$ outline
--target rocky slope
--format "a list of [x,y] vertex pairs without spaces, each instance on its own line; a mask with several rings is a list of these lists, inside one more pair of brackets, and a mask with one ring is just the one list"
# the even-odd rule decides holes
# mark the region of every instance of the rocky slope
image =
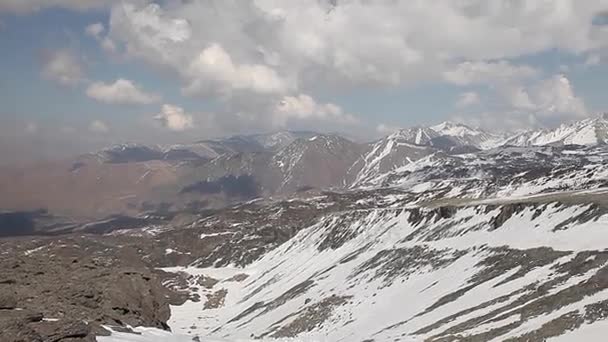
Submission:
[[[169,204],[174,209],[183,209],[191,206],[213,208],[221,207],[254,198],[290,194],[303,189],[317,189],[344,186],[346,171],[360,156],[361,146],[335,135],[313,135],[307,132],[291,133],[284,132],[271,135],[259,135],[243,137],[234,137],[220,141],[205,142],[203,152],[201,142],[190,146],[173,146],[167,149],[131,144],[117,146],[71,160],[50,162],[26,167],[0,169],[0,187],[4,192],[0,199],[0,207],[5,210],[26,211],[44,209],[56,215],[98,219],[115,214],[133,214],[165,207]],[[230,190],[242,187],[244,181],[250,190],[246,192]]]

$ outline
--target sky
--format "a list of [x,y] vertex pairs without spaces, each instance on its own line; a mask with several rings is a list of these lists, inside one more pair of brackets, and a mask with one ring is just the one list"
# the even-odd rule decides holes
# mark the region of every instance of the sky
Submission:
[[448,119],[491,130],[516,130],[555,126],[564,122],[592,117],[608,109],[605,91],[608,87],[608,0],[164,0],[0,0],[0,154],[38,157],[56,152],[71,153],[119,142],[170,144],[237,134],[278,131],[283,129],[339,132],[362,139],[371,139],[403,127],[435,124]]

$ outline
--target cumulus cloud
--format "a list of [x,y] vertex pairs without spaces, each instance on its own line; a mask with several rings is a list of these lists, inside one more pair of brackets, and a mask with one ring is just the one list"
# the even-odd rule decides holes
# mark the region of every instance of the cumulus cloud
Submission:
[[160,96],[142,91],[138,85],[129,80],[123,79],[118,79],[113,83],[95,82],[89,85],[86,91],[87,96],[100,102],[111,104],[137,104],[142,105],[155,103],[160,101]]
[[[342,91],[357,87],[411,85],[420,82],[447,82],[457,87],[488,86],[505,99],[509,89],[523,88],[525,93],[512,92],[513,100],[523,112],[532,85],[544,77],[541,71],[515,61],[520,57],[552,49],[575,54],[588,53],[608,47],[607,33],[592,23],[595,16],[608,7],[608,0],[582,2],[574,0],[552,1],[497,0],[431,1],[416,2],[379,0],[363,1],[302,0],[298,1],[263,0],[249,1],[223,0],[210,2],[176,1],[162,4],[134,1],[128,1],[112,7],[106,38],[129,59],[141,60],[172,74],[180,80],[184,94],[220,101],[229,117],[241,119],[244,125],[261,122],[278,126],[290,120],[321,120],[331,116],[332,109],[314,101],[314,96],[336,88]],[[479,100],[470,94],[459,103],[467,106]],[[529,111],[538,108],[537,100],[530,99]],[[310,94],[313,103],[301,94]]]
[[540,116],[544,118],[559,118],[572,119],[585,117],[588,113],[584,101],[575,94],[573,87],[569,79],[564,75],[557,75],[548,79],[542,81],[538,84],[533,86],[528,92],[528,96],[530,99],[535,111]]
[[437,71],[436,67],[462,60],[478,61],[511,58],[555,48],[577,53],[605,44],[593,22],[594,15],[606,8],[606,1],[582,2],[573,0],[533,2],[521,1],[435,1],[416,4],[384,0],[366,1],[329,1],[307,0],[292,2],[273,0],[248,1],[224,0],[210,4],[191,1],[178,2],[164,8],[157,4],[139,5],[128,4],[114,7],[111,18],[111,28],[113,35],[127,45],[130,53],[154,63],[181,66],[198,58],[203,50],[215,42],[234,59],[238,55],[237,65],[265,65],[277,67],[279,74],[295,78],[302,83],[310,85],[320,78],[345,81],[351,83],[373,83],[396,84],[433,76]]
[[328,121],[339,122],[343,124],[351,124],[357,122],[354,116],[344,112],[342,108],[332,103],[318,103],[310,96],[305,94],[301,94],[296,96],[285,96],[277,103],[273,111],[278,122],[283,123],[291,119],[300,120],[305,120]]
[[88,25],[85,29],[85,32],[87,35],[92,37],[98,39],[100,38],[105,29],[104,25],[99,22]]
[[235,65],[230,55],[218,44],[214,43],[202,51],[194,60],[190,66],[188,74],[191,79],[190,84],[185,88],[185,92],[191,94],[204,93],[208,93],[212,94],[218,92],[221,94],[229,94],[233,91],[246,90],[256,93],[268,94],[285,92],[288,87],[272,68],[259,64],[249,64]]
[[194,123],[193,116],[185,112],[183,108],[173,105],[169,104],[164,104],[161,109],[161,112],[155,116],[155,120],[156,120],[164,127],[170,130],[175,131],[184,131],[190,129],[194,127]]
[[194,52],[189,45],[198,45],[191,40],[192,36],[190,25],[187,19],[173,16],[165,12],[159,4],[152,4],[140,6],[133,3],[126,2],[112,8],[109,25],[110,37],[123,44],[128,55],[132,57],[141,59],[152,64],[168,68],[177,73],[182,70],[184,65],[189,65],[194,57]]
[[480,113],[459,114],[453,119],[492,129],[519,129],[533,127],[551,127],[563,121],[580,119],[589,116],[584,100],[576,94],[575,90],[569,79],[564,75],[556,75],[546,78],[542,78],[525,84],[519,83],[508,84],[496,90],[493,106]]
[[106,30],[104,25],[99,22],[88,25],[85,29],[85,34],[97,40],[103,50],[111,53],[116,52],[117,49],[114,41],[104,34]]
[[47,51],[43,54],[43,59],[42,74],[44,78],[54,81],[65,86],[72,86],[76,85],[84,80],[84,71],[80,60],[73,52],[66,49],[61,50]]
[[536,117],[540,119],[571,119],[582,118],[588,114],[584,101],[576,95],[570,80],[564,75],[556,75],[549,78],[540,80],[529,85],[515,85],[506,87],[501,90],[501,94],[509,107],[515,110],[532,113]]
[[109,128],[107,124],[102,121],[98,120],[95,120],[91,122],[89,126],[89,130],[92,132],[99,133],[107,133],[109,130]]

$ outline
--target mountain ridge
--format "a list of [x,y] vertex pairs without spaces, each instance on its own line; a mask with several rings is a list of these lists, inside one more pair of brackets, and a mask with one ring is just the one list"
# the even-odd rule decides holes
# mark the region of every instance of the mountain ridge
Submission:
[[[608,120],[606,115],[563,125],[553,131],[541,130],[528,132],[527,136],[513,140],[499,140],[496,135],[461,124],[446,122],[428,127],[416,127],[397,131],[371,143],[363,144],[351,141],[336,134],[323,134],[311,132],[277,132],[265,135],[237,136],[199,143],[165,146],[134,144],[117,145],[67,161],[48,163],[43,167],[12,169],[0,169],[0,184],[8,195],[1,198],[0,203],[4,208],[18,210],[33,210],[44,208],[66,214],[100,218],[109,214],[135,213],[157,207],[166,207],[168,201],[174,209],[195,206],[220,207],[257,196],[264,198],[275,196],[288,196],[301,191],[322,191],[328,189],[351,189],[391,183],[402,174],[425,163],[429,157],[463,163],[449,156],[470,155],[481,156],[488,151],[512,151],[508,146],[535,147],[532,142],[550,141],[549,146],[566,146],[574,142],[605,144],[608,130]],[[257,191],[248,191],[247,196],[233,196],[234,192],[225,192],[221,189],[231,189],[231,182],[247,182],[248,186]],[[197,189],[202,186],[220,190],[202,193],[182,190]],[[31,189],[31,195],[22,196],[23,189]]]

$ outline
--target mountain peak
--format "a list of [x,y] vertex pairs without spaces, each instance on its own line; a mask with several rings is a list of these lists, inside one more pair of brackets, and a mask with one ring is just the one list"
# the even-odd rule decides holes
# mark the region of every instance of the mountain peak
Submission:
[[464,126],[463,124],[459,123],[455,123],[451,121],[444,121],[434,126],[430,126],[430,128],[436,130],[440,130],[457,126]]

